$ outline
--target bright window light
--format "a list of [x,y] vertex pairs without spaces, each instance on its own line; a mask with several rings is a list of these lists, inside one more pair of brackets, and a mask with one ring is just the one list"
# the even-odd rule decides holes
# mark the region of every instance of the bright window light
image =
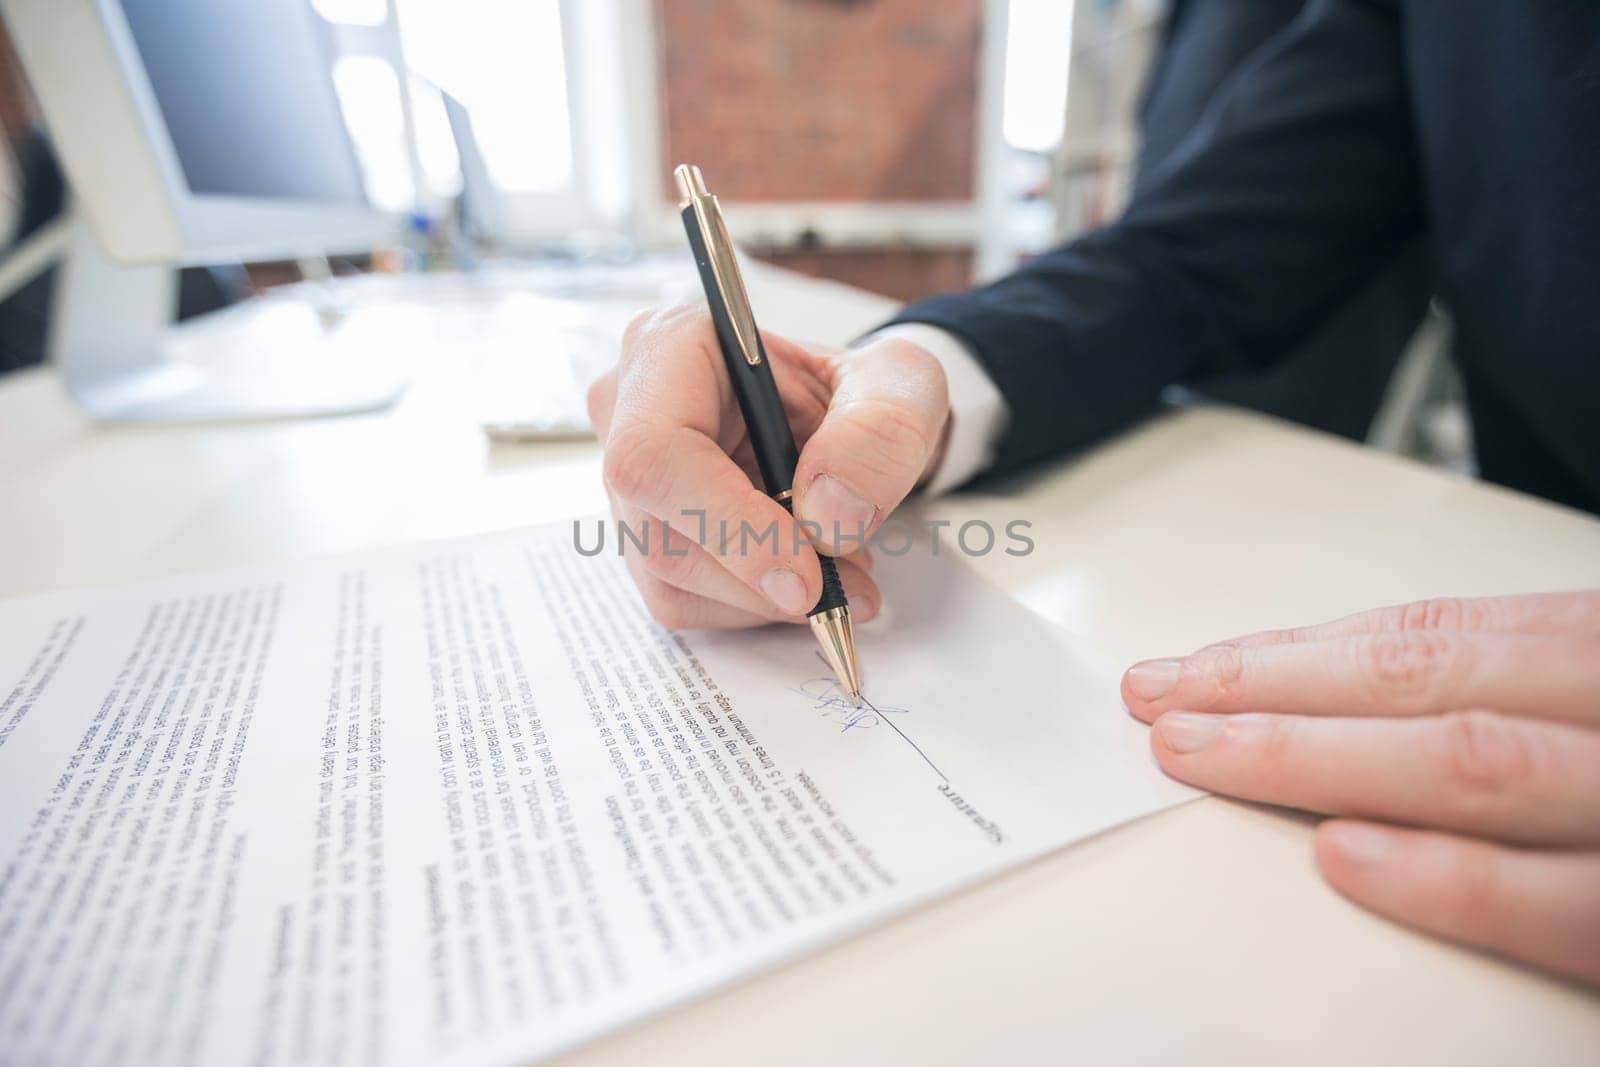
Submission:
[[415,204],[415,194],[406,145],[405,126],[399,79],[392,65],[382,58],[364,55],[347,55],[336,59],[333,70],[333,79],[340,106],[362,170],[368,198],[376,208],[390,211],[407,210]]
[[313,9],[327,21],[339,24],[361,26],[381,26],[388,17],[387,0],[312,0]]
[[1051,152],[1060,144],[1064,126],[1074,4],[1069,0],[1009,0],[1005,62],[1003,129],[1006,142],[1016,148],[1038,152]]
[[408,66],[459,100],[468,112],[491,182],[510,193],[557,193],[569,189],[573,181],[573,153],[559,0],[396,0],[402,44]]

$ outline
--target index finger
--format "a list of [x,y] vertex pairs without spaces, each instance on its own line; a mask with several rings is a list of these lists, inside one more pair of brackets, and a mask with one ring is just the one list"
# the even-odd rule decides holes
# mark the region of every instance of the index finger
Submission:
[[1579,591],[1476,598],[1441,597],[1369,610],[1317,625],[1263,631],[1210,645],[1226,644],[1240,647],[1317,642],[1346,637],[1424,631],[1542,634],[1600,637],[1600,589]]
[[710,318],[703,306],[685,304],[647,310],[634,317],[626,331],[612,389],[610,423],[606,437],[634,422],[652,422],[690,428],[713,440],[717,440],[732,402],[731,389],[724,374]]
[[1600,639],[1443,631],[1380,634],[1320,642],[1253,646],[1219,645],[1180,659],[1150,660],[1132,666],[1123,677],[1123,698],[1135,716],[1147,722],[1169,710],[1232,712],[1267,711],[1287,714],[1398,717],[1482,708],[1531,717],[1600,725]]
[[606,483],[618,500],[673,525],[716,556],[728,571],[785,615],[801,615],[815,606],[821,595],[821,573],[816,554],[788,511],[754,486],[746,472],[726,453],[732,442],[724,440],[739,423],[724,416],[732,397],[705,311],[681,308],[660,312],[631,336],[616,386],[616,398],[606,438],[604,469]]

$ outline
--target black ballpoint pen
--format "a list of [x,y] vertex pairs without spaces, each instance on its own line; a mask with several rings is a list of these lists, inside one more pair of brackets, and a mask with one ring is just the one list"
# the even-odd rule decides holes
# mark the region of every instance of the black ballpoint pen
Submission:
[[[755,322],[736,259],[716,198],[709,193],[698,166],[678,165],[673,174],[680,193],[681,216],[700,276],[724,361],[747,428],[766,493],[792,513],[793,480],[799,454]],[[842,688],[855,700],[859,700],[861,687],[848,605],[833,559],[821,554],[822,596],[807,618],[824,656]]]

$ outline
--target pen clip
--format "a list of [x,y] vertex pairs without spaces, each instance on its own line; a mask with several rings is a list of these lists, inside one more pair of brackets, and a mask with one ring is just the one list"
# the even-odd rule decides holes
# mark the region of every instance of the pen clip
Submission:
[[755,366],[762,362],[757,330],[752,309],[718,202],[707,190],[698,167],[684,164],[675,168],[674,175],[685,203],[693,209],[710,264],[742,354],[748,365]]

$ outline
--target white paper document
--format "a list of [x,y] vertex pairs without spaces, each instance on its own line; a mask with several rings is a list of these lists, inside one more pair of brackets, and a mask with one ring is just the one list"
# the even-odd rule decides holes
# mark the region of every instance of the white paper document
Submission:
[[1192,795],[1159,775],[1107,672],[1082,661],[1050,626],[946,558],[879,559],[886,613],[857,631],[868,708],[844,701],[801,626],[728,634],[668,633],[648,619],[615,552],[581,556],[569,524],[276,567],[0,603],[0,1063],[387,1064],[528,1062],[807,950],[1040,853]]

